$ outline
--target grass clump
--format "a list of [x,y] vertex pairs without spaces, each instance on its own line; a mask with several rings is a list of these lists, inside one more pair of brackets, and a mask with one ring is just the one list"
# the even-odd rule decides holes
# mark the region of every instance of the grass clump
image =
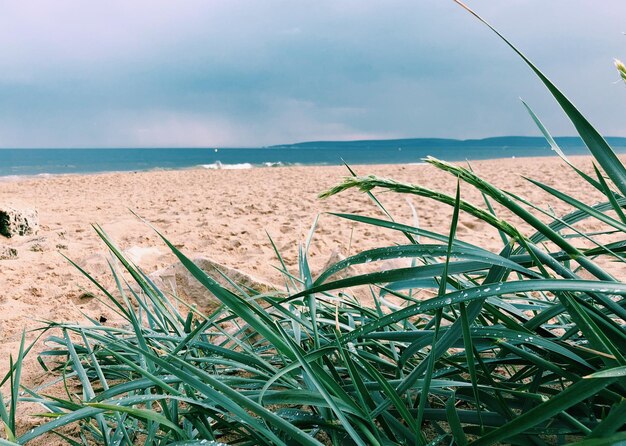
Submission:
[[[604,268],[610,262],[624,262],[626,223],[626,170],[606,142],[549,80],[519,53],[539,76],[573,122],[598,164],[593,176],[577,170],[588,187],[600,191],[606,200],[590,206],[549,185],[532,183],[575,209],[571,213],[557,217],[487,182],[468,169],[430,158],[426,161],[458,181],[456,196],[382,178],[352,176],[324,196],[355,187],[371,195],[379,189],[422,196],[454,208],[448,232],[438,233],[384,219],[351,214],[335,214],[340,218],[404,233],[408,243],[365,251],[336,263],[316,277],[311,274],[305,247],[300,250],[298,272],[289,271],[278,255],[287,284],[285,293],[257,293],[234,284],[231,292],[202,271],[169,241],[162,239],[194,277],[223,304],[210,315],[177,304],[121,253],[99,227],[95,229],[117,258],[124,272],[111,268],[118,289],[107,290],[83,271],[126,324],[117,329],[89,319],[85,325],[50,323],[44,330],[57,330],[47,340],[52,347],[40,354],[41,362],[61,375],[66,396],[49,397],[42,390],[19,388],[20,365],[29,348],[23,346],[3,382],[10,382],[11,396],[0,411],[7,438],[0,444],[23,444],[53,431],[72,444],[108,444],[357,445],[497,444],[536,445],[555,444],[608,445],[626,441],[626,329],[626,285]],[[466,212],[499,230],[504,244],[496,254],[455,238],[459,213]],[[25,433],[16,433],[15,414],[21,402],[39,403],[50,420]],[[335,275],[355,265],[396,258],[412,258],[413,266],[334,279]],[[589,218],[602,222],[613,241],[604,243],[576,226]],[[485,198],[485,210],[460,199],[461,182],[479,190]],[[493,214],[493,201],[507,209],[531,228],[530,232]],[[373,306],[362,306],[355,296],[365,288],[371,295]],[[411,290],[431,288],[434,297],[416,301]],[[530,113],[557,153],[563,154],[536,116]],[[70,436],[64,428],[76,426]]]

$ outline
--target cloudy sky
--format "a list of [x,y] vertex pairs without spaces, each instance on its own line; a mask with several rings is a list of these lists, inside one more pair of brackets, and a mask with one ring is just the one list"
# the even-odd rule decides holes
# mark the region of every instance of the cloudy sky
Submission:
[[[551,98],[527,67],[492,33],[451,0],[185,0],[85,1],[81,0],[29,1],[0,1],[0,147],[229,147],[257,146],[310,140],[418,137],[478,138],[499,135],[539,135],[518,99],[526,100],[555,135],[572,135],[573,130]],[[546,72],[605,135],[626,136],[626,86],[620,84],[612,63],[613,57],[626,57],[626,1],[622,0],[585,1],[575,0],[467,0],[469,4],[506,35]]]

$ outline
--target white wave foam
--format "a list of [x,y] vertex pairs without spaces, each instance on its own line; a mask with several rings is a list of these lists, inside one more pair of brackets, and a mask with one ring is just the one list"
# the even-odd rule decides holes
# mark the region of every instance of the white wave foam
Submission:
[[227,164],[222,164],[219,160],[214,163],[210,164],[204,164],[200,166],[207,169],[218,169],[233,170],[252,169],[253,165],[249,163]]
[[32,179],[45,179],[63,175],[67,175],[68,174],[63,174],[41,173],[36,174],[16,175],[0,175],[0,182],[8,182],[25,180]]
[[24,178],[26,178],[22,175],[6,175],[4,176],[0,176],[0,182],[7,182],[14,181],[18,181]]

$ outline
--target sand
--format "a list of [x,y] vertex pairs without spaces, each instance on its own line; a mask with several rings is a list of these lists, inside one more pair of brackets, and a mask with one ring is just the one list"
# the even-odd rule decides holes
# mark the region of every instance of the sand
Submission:
[[[400,234],[353,223],[326,213],[334,211],[383,216],[367,195],[352,191],[320,201],[318,194],[341,181],[348,173],[345,167],[332,167],[283,167],[242,170],[208,170],[202,169],[60,176],[0,181],[0,203],[32,207],[38,210],[41,226],[38,235],[8,239],[0,237],[0,242],[18,250],[18,258],[0,261],[0,374],[6,373],[9,354],[17,353],[21,331],[39,327],[42,320],[83,321],[82,312],[94,317],[110,317],[110,310],[87,293],[96,291],[86,278],[62,256],[68,257],[107,284],[111,284],[107,263],[110,256],[91,226],[98,223],[136,263],[148,273],[175,263],[174,257],[152,229],[133,214],[131,210],[154,225],[189,257],[203,256],[280,285],[283,279],[274,267],[278,264],[267,234],[271,236],[290,267],[296,264],[298,244],[304,242],[316,217],[320,219],[311,243],[310,260],[314,271],[319,270],[334,252],[345,256],[366,248],[406,242]],[[592,204],[600,199],[558,158],[528,158],[472,162],[474,170],[496,185],[563,214],[571,208],[552,199],[521,177],[526,175],[557,187]],[[451,209],[422,198],[381,192],[376,195],[398,221],[445,233],[449,230]],[[359,174],[373,174],[419,184],[453,194],[456,186],[455,178],[424,165],[353,166]],[[498,234],[482,222],[463,215],[457,237],[496,251],[502,246]],[[482,198],[471,186],[463,184],[461,189],[464,200],[483,206]],[[41,370],[33,361],[26,371],[27,380],[43,379]],[[577,157],[574,162],[590,173],[592,165],[587,157]],[[499,211],[502,218],[511,218],[509,213]]]

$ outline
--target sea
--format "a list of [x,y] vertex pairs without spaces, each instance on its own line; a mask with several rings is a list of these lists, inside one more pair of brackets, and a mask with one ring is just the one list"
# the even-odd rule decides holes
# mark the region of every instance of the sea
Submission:
[[[81,174],[120,171],[139,171],[185,169],[191,168],[228,169],[273,168],[284,166],[301,165],[415,164],[421,162],[427,155],[450,161],[555,155],[542,138],[524,137],[499,137],[477,140],[414,139],[335,142],[313,142],[257,148],[140,148],[38,149],[0,149],[0,178],[7,180],[29,176],[43,176],[65,174]],[[576,138],[564,137],[559,143],[569,155],[589,154],[582,143]],[[613,138],[613,147],[617,152],[626,153],[626,138]]]

